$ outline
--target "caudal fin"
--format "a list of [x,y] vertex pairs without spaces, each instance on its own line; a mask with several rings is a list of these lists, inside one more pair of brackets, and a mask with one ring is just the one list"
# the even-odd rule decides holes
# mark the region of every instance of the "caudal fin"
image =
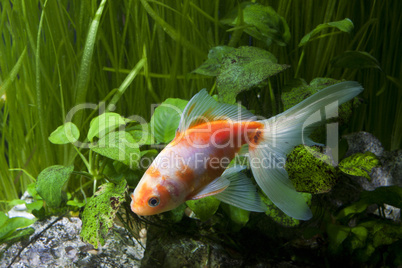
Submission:
[[284,166],[286,156],[296,145],[303,144],[311,145],[315,143],[307,137],[321,121],[321,109],[327,114],[334,114],[337,110],[339,105],[353,98],[364,90],[358,82],[342,82],[326,88],[311,96],[283,113],[269,119],[261,121],[266,126],[256,144],[250,144],[249,151],[250,162],[252,171],[257,183],[270,200],[286,214],[296,219],[307,220],[311,218],[312,214],[302,195],[296,191],[289,178]]

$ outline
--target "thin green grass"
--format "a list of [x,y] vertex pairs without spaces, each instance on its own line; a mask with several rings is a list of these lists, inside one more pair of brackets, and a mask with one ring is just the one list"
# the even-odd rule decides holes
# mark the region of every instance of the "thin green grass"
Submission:
[[[211,48],[218,45],[228,45],[232,32],[218,22],[227,12],[236,7],[238,2],[233,0],[221,1],[158,1],[133,0],[111,1],[82,1],[74,0],[46,1],[42,0],[32,1],[12,0],[1,2],[0,30],[2,38],[0,42],[0,92],[6,94],[6,101],[1,103],[0,168],[0,200],[11,200],[18,197],[32,181],[23,171],[9,171],[20,167],[35,178],[46,167],[54,164],[69,165],[74,161],[77,152],[69,145],[52,145],[46,138],[58,126],[64,123],[65,115],[77,104],[87,102],[98,104],[107,98],[118,98],[116,111],[124,116],[139,115],[149,120],[151,115],[151,104],[160,102],[169,97],[189,98],[202,88],[212,91],[215,79],[190,73],[202,64]],[[290,43],[285,47],[274,45],[268,47],[243,33],[237,45],[253,45],[267,49],[277,57],[279,62],[291,65],[290,69],[271,79],[269,85],[260,91],[241,95],[242,101],[263,115],[268,116],[280,111],[281,107],[279,99],[283,86],[294,78],[296,69],[300,66],[297,76],[308,81],[316,77],[327,77],[360,81],[366,89],[363,96],[366,100],[355,115],[349,131],[366,130],[379,137],[387,149],[396,149],[401,147],[402,110],[400,33],[402,28],[398,13],[401,8],[401,1],[304,1],[286,0],[282,1],[260,1],[272,6],[289,24],[292,36]],[[298,64],[303,49],[297,46],[302,37],[319,24],[349,18],[354,22],[355,29],[353,34],[343,33],[316,40],[305,46],[303,60]],[[382,69],[346,69],[336,68],[331,65],[331,59],[347,50],[367,51],[379,60]],[[74,119],[82,133],[86,133],[91,114],[96,117],[97,111],[86,109]],[[136,76],[121,95],[115,95],[131,70],[136,70]],[[144,57],[148,58],[139,72],[134,68]],[[267,105],[274,102],[278,106]]]

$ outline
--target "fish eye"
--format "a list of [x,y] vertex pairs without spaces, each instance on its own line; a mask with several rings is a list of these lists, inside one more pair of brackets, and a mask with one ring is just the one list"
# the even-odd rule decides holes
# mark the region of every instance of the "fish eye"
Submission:
[[159,205],[160,201],[159,198],[155,197],[151,197],[148,201],[148,205],[151,207],[155,207]]

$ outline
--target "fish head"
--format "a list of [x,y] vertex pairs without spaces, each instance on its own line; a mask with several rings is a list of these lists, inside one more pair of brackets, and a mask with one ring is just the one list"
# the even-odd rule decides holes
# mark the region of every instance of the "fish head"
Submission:
[[154,170],[150,167],[141,179],[131,196],[132,199],[131,206],[132,211],[138,215],[146,216],[160,213],[171,210],[175,208],[184,202],[184,196],[181,192],[180,185],[173,179],[166,175],[161,175],[158,171]]

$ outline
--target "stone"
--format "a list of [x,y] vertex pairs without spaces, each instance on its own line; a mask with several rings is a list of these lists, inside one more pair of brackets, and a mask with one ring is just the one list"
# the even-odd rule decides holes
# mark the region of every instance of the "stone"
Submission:
[[[385,151],[380,141],[372,134],[365,132],[359,132],[344,136],[348,143],[349,148],[345,155],[345,158],[356,153],[364,153],[369,151],[375,154],[378,158],[380,162],[379,166],[373,168],[370,174],[371,179],[369,180],[363,177],[351,177],[337,184],[332,190],[326,199],[332,206],[334,210],[345,205],[355,202],[359,199],[360,194],[362,190],[372,191],[379,187],[396,185],[402,188],[402,150],[398,150],[391,152]],[[386,204],[385,207],[385,217],[399,223],[401,214],[400,209]],[[368,210],[375,214],[379,216],[379,214],[376,204]]]
[[80,219],[76,217],[51,217],[50,219],[35,222],[32,226],[36,232],[27,240],[18,242],[12,245],[8,248],[4,244],[0,246],[0,251],[4,252],[0,262],[0,267],[87,267],[139,267],[144,251],[140,244],[122,227],[116,226],[109,232],[108,237],[104,246],[98,250],[95,250],[92,245],[88,245],[80,240],[80,232],[82,223]]
[[185,234],[177,233],[173,235],[170,234],[161,229],[154,226],[150,226],[148,231],[147,240],[147,249],[141,263],[141,268],[154,267],[220,267],[227,267],[222,264],[233,267],[238,267],[243,264],[243,260],[231,258],[219,243],[213,243],[210,241],[207,242]]

